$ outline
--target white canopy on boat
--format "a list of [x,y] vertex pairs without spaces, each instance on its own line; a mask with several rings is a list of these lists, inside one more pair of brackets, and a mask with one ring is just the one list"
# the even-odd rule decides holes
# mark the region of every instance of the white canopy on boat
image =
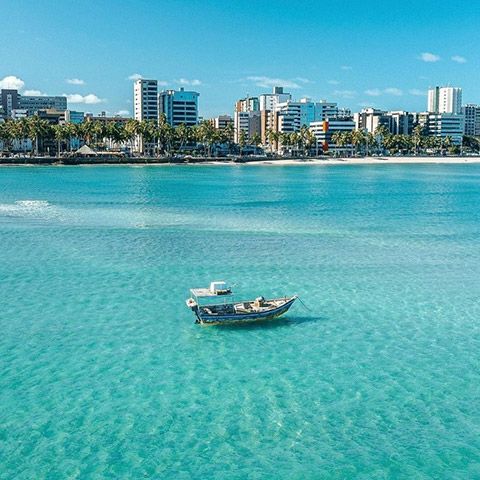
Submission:
[[192,294],[197,297],[212,297],[225,296],[229,296],[233,295],[231,290],[224,281],[215,281],[211,283],[209,288],[195,288],[190,290]]

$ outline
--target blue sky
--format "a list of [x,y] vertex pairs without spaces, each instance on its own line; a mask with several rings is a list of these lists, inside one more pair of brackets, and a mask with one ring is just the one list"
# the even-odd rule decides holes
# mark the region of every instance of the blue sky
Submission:
[[464,102],[480,102],[480,59],[479,42],[480,8],[478,0],[458,3],[443,0],[361,1],[354,0],[308,1],[178,0],[0,0],[2,23],[2,40],[0,44],[0,86],[14,82],[25,91],[71,95],[70,108],[84,111],[132,112],[132,74],[157,79],[168,88],[183,86],[200,91],[200,113],[206,117],[231,112],[236,98],[270,91],[273,84],[285,85],[295,98],[308,96],[315,100],[326,99],[357,110],[367,105],[390,109],[424,110],[426,102],[425,92],[429,86],[449,84],[463,87]]

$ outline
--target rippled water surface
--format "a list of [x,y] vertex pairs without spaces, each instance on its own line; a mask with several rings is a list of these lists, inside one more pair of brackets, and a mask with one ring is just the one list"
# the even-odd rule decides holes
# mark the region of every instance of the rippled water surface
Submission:
[[[385,165],[375,166],[291,167],[147,167],[1,168],[0,174],[0,479],[155,478],[161,479],[480,478],[480,167],[473,165]],[[255,325],[223,328],[198,328],[184,303],[189,288],[223,279],[231,281],[242,296],[299,294],[309,310],[297,303],[284,319]]]

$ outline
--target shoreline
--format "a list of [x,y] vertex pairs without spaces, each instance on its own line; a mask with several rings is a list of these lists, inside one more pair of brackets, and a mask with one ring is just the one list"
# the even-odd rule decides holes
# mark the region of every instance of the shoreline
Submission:
[[31,162],[32,158],[18,159],[14,162],[6,162],[5,159],[0,159],[0,167],[73,167],[118,166],[141,167],[194,166],[304,166],[361,165],[376,165],[423,164],[480,164],[480,156],[472,156],[468,157],[462,156],[428,156],[422,157],[406,156],[404,157],[368,157],[354,158],[348,157],[330,158],[255,159],[238,162],[222,159],[200,159],[192,162],[172,161],[165,159],[138,159],[138,161],[112,162],[99,162],[83,161],[64,163],[56,159],[52,160],[43,158],[36,162]]

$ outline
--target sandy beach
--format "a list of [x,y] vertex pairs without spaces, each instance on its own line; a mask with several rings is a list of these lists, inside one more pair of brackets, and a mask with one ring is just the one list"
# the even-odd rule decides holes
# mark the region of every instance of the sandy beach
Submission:
[[465,157],[459,156],[444,157],[440,156],[430,157],[420,157],[410,156],[408,157],[374,157],[352,158],[335,158],[313,159],[304,158],[298,159],[292,159],[266,160],[249,162],[248,165],[275,165],[279,166],[294,165],[316,165],[320,166],[337,165],[360,165],[383,164],[453,164],[476,163],[480,163],[480,156]]
[[18,162],[10,163],[0,163],[0,167],[23,166],[23,167],[40,166],[75,167],[74,166],[92,167],[97,166],[125,166],[140,167],[191,166],[302,166],[306,165],[317,166],[346,165],[369,165],[392,164],[471,164],[480,163],[480,156],[417,156],[407,156],[403,157],[367,157],[353,158],[349,157],[329,158],[327,157],[323,158],[271,159],[267,158],[260,160],[247,160],[243,162],[237,162],[219,159],[214,161],[210,160],[185,163],[181,162],[172,162],[164,161],[156,163],[152,163],[130,162],[131,161],[110,163],[106,162],[92,163],[87,160],[77,164],[69,164],[57,163],[58,159],[52,159],[54,161],[41,164],[31,161],[31,159],[19,159]]
[[411,156],[407,157],[383,157],[341,158],[309,158],[287,159],[269,159],[248,161],[244,163],[238,163],[227,161],[192,163],[192,165],[210,165],[214,166],[233,165],[237,166],[241,165],[254,166],[301,166],[306,165],[319,166],[342,165],[368,165],[391,164],[451,164],[480,163],[480,156],[473,156],[469,157],[459,156],[452,156],[446,157],[438,156],[420,157]]

